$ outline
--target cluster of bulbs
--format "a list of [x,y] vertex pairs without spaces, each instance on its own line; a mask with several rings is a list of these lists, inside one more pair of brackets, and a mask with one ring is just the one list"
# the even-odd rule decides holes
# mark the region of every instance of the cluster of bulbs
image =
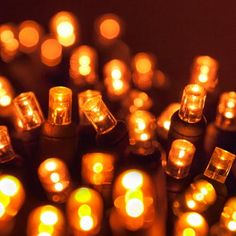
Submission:
[[[207,126],[206,120],[203,114],[206,96],[214,94],[217,81],[218,62],[209,56],[198,56],[193,63],[190,82],[184,89],[181,102],[171,104],[156,118],[149,110],[154,102],[148,92],[154,88],[164,88],[169,82],[162,72],[156,69],[156,57],[149,53],[137,53],[128,67],[125,49],[120,51],[120,57],[108,61],[103,68],[104,80],[102,86],[98,79],[97,66],[97,53],[93,47],[82,45],[72,50],[69,61],[70,86],[53,86],[49,91],[48,115],[46,120],[34,92],[24,92],[15,97],[13,88],[5,77],[0,76],[0,114],[14,123],[14,127],[9,134],[6,126],[0,125],[0,235],[11,235],[18,212],[25,203],[25,198],[37,198],[49,201],[50,205],[41,205],[33,209],[28,216],[26,235],[31,236],[98,235],[135,235],[216,236],[236,234],[236,197],[228,198],[225,182],[235,159],[236,115],[236,91],[224,92],[220,97],[216,119]],[[8,23],[0,27],[1,60],[10,64],[20,52],[33,55],[48,67],[55,67],[61,62],[63,54],[68,54],[68,50],[77,42],[80,36],[78,20],[69,12],[58,12],[50,21],[51,36],[44,37],[42,28],[37,22],[29,21],[22,22],[17,29]],[[115,15],[110,14],[100,17],[96,22],[97,45],[102,52],[111,51],[120,43],[118,39],[122,31],[122,21]],[[76,126],[72,120],[73,96],[75,92],[78,97],[79,124]],[[109,109],[106,100],[118,108],[117,119]],[[165,227],[168,221],[173,221],[173,227]],[[76,182],[82,183],[82,187],[75,187]],[[164,205],[168,205],[168,218]]]

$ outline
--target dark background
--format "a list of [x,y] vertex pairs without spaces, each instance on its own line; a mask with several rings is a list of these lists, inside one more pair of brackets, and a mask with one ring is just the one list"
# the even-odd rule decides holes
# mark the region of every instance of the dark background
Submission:
[[3,0],[0,6],[0,24],[7,22],[12,22],[17,24],[24,20],[29,19],[35,20],[39,22],[46,28],[52,15],[59,11],[66,10],[73,12],[79,19],[81,30],[81,43],[93,45],[94,33],[94,22],[97,17],[102,14],[111,12],[120,16],[125,21],[125,31],[123,39],[130,47],[132,53],[143,51],[149,51],[155,53],[158,59],[159,67],[168,74],[172,82],[174,99],[178,98],[182,90],[184,84],[188,82],[189,71],[193,58],[198,55],[209,55],[217,59],[220,63],[219,80],[220,90],[236,90],[236,2],[227,0],[190,0],[179,1],[171,0],[115,0],[111,1],[107,0],[14,0]]

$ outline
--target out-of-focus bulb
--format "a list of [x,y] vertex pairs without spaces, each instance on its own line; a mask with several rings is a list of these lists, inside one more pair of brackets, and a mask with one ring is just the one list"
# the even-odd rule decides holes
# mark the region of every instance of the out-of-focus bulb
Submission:
[[10,105],[14,96],[14,92],[12,87],[11,85],[7,79],[8,78],[6,78],[2,76],[0,76],[0,107],[6,107]]
[[98,38],[99,41],[104,44],[109,43],[109,41],[113,41],[121,36],[122,30],[122,24],[121,20],[117,15],[111,14],[107,14],[103,15],[97,19],[95,24],[95,28]]
[[213,91],[216,86],[218,82],[218,76],[217,78],[218,68],[218,62],[214,59],[208,56],[199,56],[194,59],[194,60],[191,73],[190,83],[198,84],[202,86],[207,90],[205,91]]
[[68,193],[68,189],[70,188],[70,175],[66,165],[64,162],[57,158],[49,158],[47,159],[41,163],[38,169],[38,173],[39,179],[42,184],[44,188],[48,193],[50,198],[55,202],[61,202],[65,201],[66,198]]
[[42,31],[41,27],[37,22],[29,20],[25,21],[23,21],[19,26],[19,31],[18,35],[20,46],[20,50],[25,53],[29,53],[33,52],[37,48],[40,41],[42,35]]
[[175,236],[207,236],[208,230],[208,226],[206,221],[199,213],[193,212],[188,212],[183,214],[182,214],[178,220],[175,227]]
[[149,110],[151,107],[153,103],[152,99],[151,98],[147,93],[137,90],[134,89],[130,91],[124,99],[122,99],[122,106],[130,113],[132,113],[136,111],[137,110]]
[[30,213],[27,224],[27,236],[63,236],[65,232],[64,233],[65,222],[64,217],[61,211],[57,208],[51,205],[46,205],[35,208],[31,213]]
[[216,147],[207,166],[205,170],[204,175],[211,179],[213,179],[221,183],[224,183],[234,162],[235,156],[234,154],[227,151],[218,147]]
[[177,179],[180,179],[186,177],[189,173],[189,172],[194,155],[196,149],[192,143],[186,140],[182,139],[177,139],[172,142],[171,147],[165,169],[166,173],[173,177]]
[[51,31],[56,37],[58,41],[62,46],[67,47],[68,47],[74,44],[77,39],[78,41],[78,23],[76,17],[70,12],[64,11],[60,11],[62,12],[59,12],[55,15],[52,18],[50,22],[50,27]]
[[124,226],[130,230],[134,231],[152,225],[154,214],[153,216],[154,210],[153,206],[154,202],[151,181],[149,176],[145,173],[141,171],[135,169],[131,169],[121,173],[117,178],[115,182],[113,195],[114,201],[114,205],[119,215],[122,219]]
[[9,24],[5,24],[0,26],[0,40],[1,52],[0,52],[2,60],[6,62],[8,62],[14,58],[18,51],[19,47],[19,43],[16,37],[16,30],[14,26]]
[[97,133],[102,134],[106,133],[113,129],[116,125],[117,121],[113,116],[103,101],[101,96],[95,96],[97,97],[92,97],[85,102],[82,106],[82,110],[97,132]]
[[167,139],[169,129],[170,129],[171,122],[171,118],[174,113],[178,110],[180,109],[180,103],[171,103],[160,115],[157,119],[157,132],[166,139]]
[[18,127],[22,129],[23,130],[31,130],[40,126],[41,126],[44,121],[44,117],[39,104],[35,95],[33,92],[24,92],[26,93],[22,93],[16,97],[13,101],[18,122]]
[[206,96],[206,92],[204,88],[197,84],[188,84],[184,89],[184,90],[179,111],[179,115],[181,119],[189,123],[195,123],[201,120]]
[[97,63],[97,55],[95,50],[91,47],[84,45],[82,45],[74,50],[72,53],[70,60],[70,74],[71,78],[73,78],[75,83],[78,84],[92,84],[96,81],[97,77],[96,71]]
[[97,185],[102,185],[111,184],[113,178],[114,170],[114,165],[115,159],[113,155],[106,153],[88,153],[82,156],[82,177],[88,184]]
[[52,124],[59,125],[67,125],[71,123],[72,100],[72,92],[69,88],[61,86],[56,86],[58,87],[54,87],[49,90],[49,105],[48,122]]
[[236,233],[236,199],[235,197],[231,197],[225,204],[223,211],[221,215],[220,222],[221,225],[229,231],[233,233]]
[[57,65],[61,62],[62,54],[62,47],[58,42],[57,40],[52,38],[48,38],[43,41],[41,45],[41,59],[42,63],[48,66],[52,67]]
[[15,153],[11,144],[10,135],[9,137],[8,131],[6,126],[0,126],[0,163],[2,163],[7,162],[11,160],[15,157]]
[[215,201],[217,196],[216,193],[216,192],[212,184],[205,180],[201,179],[192,183],[188,189],[186,191],[184,195],[185,199],[185,204],[189,210],[195,211],[200,213],[206,210],[210,205],[214,204]]
[[68,200],[67,205],[67,213],[70,227],[72,228],[74,235],[93,235],[99,232],[101,225],[103,214],[103,205],[101,197],[98,192],[92,189],[88,188],[79,188],[73,191]]
[[101,95],[100,91],[96,90],[86,90],[78,94],[78,103],[79,107],[78,108],[79,112],[80,124],[85,125],[85,124],[89,124],[89,122],[84,113],[82,110],[83,104],[87,102],[86,101],[93,97],[101,96]]
[[4,222],[4,220],[8,220],[12,218],[17,214],[24,202],[25,197],[25,193],[23,187],[21,183],[16,177],[9,175],[0,175],[0,222]]
[[108,95],[110,99],[119,99],[125,95],[129,91],[130,87],[130,73],[126,65],[123,61],[116,59],[114,59],[105,64],[103,71],[105,79],[104,83],[106,87]]
[[153,54],[148,53],[140,52],[142,53],[138,53],[134,56],[132,64],[133,68],[133,80],[135,85],[140,89],[145,89],[143,90],[149,89],[151,88],[153,80],[154,72],[155,72],[156,60]]
[[228,130],[236,130],[236,92],[230,91],[232,92],[226,92],[221,95],[218,107],[218,109],[215,124],[220,128]]

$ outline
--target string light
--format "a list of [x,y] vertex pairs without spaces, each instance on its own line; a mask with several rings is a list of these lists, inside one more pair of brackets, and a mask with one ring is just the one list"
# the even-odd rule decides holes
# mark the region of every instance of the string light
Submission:
[[[7,107],[12,103],[12,100],[14,96],[14,91],[10,83],[6,77],[2,76],[0,76],[0,105],[2,108]],[[2,113],[3,115],[3,112]]]

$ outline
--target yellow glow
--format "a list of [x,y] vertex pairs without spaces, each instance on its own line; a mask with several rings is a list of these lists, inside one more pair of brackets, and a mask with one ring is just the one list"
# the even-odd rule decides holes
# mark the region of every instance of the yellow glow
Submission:
[[196,236],[195,230],[191,228],[186,228],[185,230],[184,228],[183,235],[181,236]]
[[139,172],[134,170],[133,172],[132,170],[130,171],[123,176],[122,181],[122,185],[127,189],[136,189],[142,187],[143,183],[143,177],[141,173]]
[[86,204],[84,204],[80,206],[78,210],[78,215],[81,217],[87,216],[91,216],[92,211],[90,206]]
[[152,64],[150,60],[150,59],[144,56],[139,58],[138,58],[136,62],[136,68],[138,72],[144,74],[149,72],[149,70],[150,72],[152,68]]
[[234,116],[233,112],[229,111],[225,112],[225,117],[229,119],[232,119]]
[[15,177],[11,176],[6,176],[5,178],[1,179],[0,184],[0,191],[6,195],[11,197],[17,194],[17,193],[19,189],[19,182]]
[[46,210],[42,212],[40,216],[40,220],[43,224],[48,225],[55,225],[58,221],[58,216],[55,211],[51,210]]
[[85,66],[89,65],[91,62],[91,58],[87,55],[83,55],[79,57],[79,64]]
[[8,41],[4,46],[5,46],[5,50],[11,52],[13,52],[17,50],[19,46],[19,41],[18,43],[17,39],[14,38],[9,40]]
[[187,217],[187,219],[186,217],[188,223],[192,226],[197,227],[202,225],[203,223],[203,218],[200,214],[196,213],[192,212],[194,213],[190,213]]
[[14,33],[9,29],[7,29],[0,32],[0,38],[1,42],[6,43],[10,41],[8,40],[12,40],[14,37]]
[[107,18],[109,19],[104,19],[101,23],[99,29],[100,27],[100,33],[104,38],[109,39],[109,40],[114,39],[118,37],[120,33],[120,26],[119,22],[115,19]]
[[114,69],[111,71],[111,75],[113,79],[117,80],[121,79],[122,74],[120,70],[121,69],[116,68],[118,69]]
[[69,37],[74,33],[74,29],[73,25],[69,22],[66,21],[64,22],[59,23],[56,29],[58,34],[60,35],[58,36],[65,37]]
[[143,201],[139,200],[141,199],[135,198],[131,198],[133,199],[128,200],[126,204],[126,211],[129,216],[136,218],[142,215],[144,211],[144,206]]
[[37,234],[37,236],[53,236],[49,233],[45,232],[40,232],[42,233]]
[[3,95],[5,96],[0,97],[0,105],[4,107],[10,105],[10,104],[12,100],[13,99],[9,96],[7,95]]
[[75,198],[78,202],[84,203],[90,201],[92,196],[90,190],[87,188],[82,188],[78,189],[76,193]]
[[228,224],[228,229],[231,231],[236,231],[236,221],[230,221]]
[[5,211],[5,207],[0,201],[0,218],[5,214],[6,210]]
[[64,188],[63,184],[59,182],[54,185],[55,190],[59,192],[63,190]]
[[45,168],[49,171],[54,171],[57,167],[57,165],[55,161],[47,161],[45,164]]
[[81,218],[79,224],[80,222],[80,225],[81,229],[85,231],[89,231],[93,228],[94,224],[93,218],[90,216],[85,216]]
[[196,202],[193,200],[189,200],[187,201],[187,205],[190,209],[194,209],[196,206]]
[[208,76],[204,74],[200,74],[198,77],[199,81],[202,83],[206,83],[208,80]]
[[170,129],[171,121],[167,120],[165,122],[164,120],[163,126],[165,130],[169,130]]
[[93,167],[93,171],[96,173],[101,173],[103,171],[104,167],[102,163],[101,162],[98,162],[94,163]]
[[58,182],[60,180],[60,176],[57,172],[53,172],[50,176],[51,181],[54,183]]
[[48,233],[50,236],[52,234],[54,230],[54,226],[52,225],[46,225],[42,223],[40,223],[38,227],[38,231],[43,234],[44,233]]
[[79,66],[78,70],[79,72],[82,76],[86,76],[90,74],[91,72],[91,67],[89,66]]
[[20,44],[21,44],[25,47],[30,48],[36,46],[38,44],[39,40],[40,37],[39,32],[35,25],[29,23],[24,26],[23,26],[19,32],[19,40]]

